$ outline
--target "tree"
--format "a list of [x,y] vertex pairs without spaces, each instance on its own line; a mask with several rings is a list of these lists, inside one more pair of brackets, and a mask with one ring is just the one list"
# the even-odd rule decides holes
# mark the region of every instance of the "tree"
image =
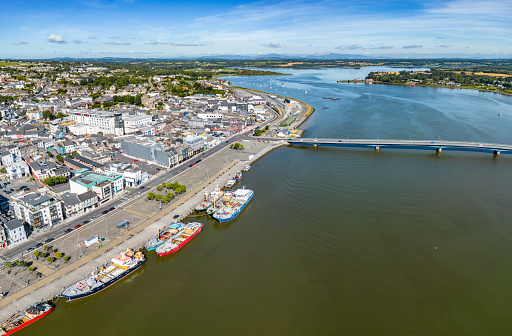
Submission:
[[103,135],[103,132],[100,131],[96,133],[99,135]]
[[1,167],[3,168],[0,168],[0,173],[7,173],[7,171],[5,167]]
[[172,189],[172,185],[173,187],[172,182],[171,184],[170,182],[166,184],[166,188],[168,189]]
[[9,268],[13,266],[11,262],[5,262],[3,265],[4,268]]
[[151,192],[149,192],[147,196],[148,201],[149,200],[153,200],[155,197],[155,193]]
[[266,125],[265,128],[266,131],[270,130],[269,129],[269,125]]
[[37,259],[40,255],[40,252],[38,251],[34,251],[33,254]]
[[174,196],[174,193],[167,193],[166,196],[167,197],[170,199],[174,198],[175,194]]
[[78,155],[78,152],[77,151],[73,151],[71,154],[73,158],[77,155]]
[[161,201],[163,197],[161,194],[157,194],[155,197],[155,198],[157,201]]
[[163,189],[161,185],[159,185],[155,188],[159,191],[161,191]]
[[56,260],[55,259],[54,257],[47,257],[46,260],[47,262],[51,263]]
[[164,197],[162,197],[161,202],[163,203],[167,203],[171,200],[166,196]]
[[29,267],[28,271],[29,270],[31,272],[32,272],[36,269],[33,267]]
[[68,158],[72,158],[74,157],[70,154],[67,154],[66,157]]
[[254,131],[254,135],[257,136],[261,136],[264,132],[263,130],[257,129]]
[[58,253],[55,253],[55,256],[56,258],[60,258],[64,255],[60,252],[56,252]]
[[176,195],[180,194],[182,191],[181,186],[177,186],[179,187],[176,187],[173,189]]
[[67,178],[63,176],[53,176],[51,177],[50,177],[43,179],[43,183],[47,185],[52,186],[57,184],[61,184],[67,182]]
[[64,258],[65,263],[66,262],[70,260],[70,258],[71,257],[67,256],[65,257]]
[[25,261],[20,261],[19,264],[21,267],[27,267],[28,265],[29,264]]
[[58,161],[63,162],[64,160],[64,159],[61,155],[57,155],[56,158]]
[[51,159],[54,155],[50,152],[52,151],[47,151],[47,152],[50,158],[51,156]]
[[187,188],[185,184],[184,184],[180,186],[182,191],[182,192],[186,192]]

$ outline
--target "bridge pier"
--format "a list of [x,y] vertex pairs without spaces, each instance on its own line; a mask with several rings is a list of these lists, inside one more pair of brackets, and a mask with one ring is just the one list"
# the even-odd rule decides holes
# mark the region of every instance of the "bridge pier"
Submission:
[[500,154],[500,150],[494,150],[494,154],[495,156],[499,156]]
[[442,150],[443,149],[439,147],[437,148],[436,149],[436,154],[441,154]]

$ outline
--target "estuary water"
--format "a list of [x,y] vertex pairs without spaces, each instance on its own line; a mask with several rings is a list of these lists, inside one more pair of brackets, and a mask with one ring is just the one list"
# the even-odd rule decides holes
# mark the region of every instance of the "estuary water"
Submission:
[[[243,185],[255,191],[254,199],[235,220],[220,224],[206,217],[189,218],[206,223],[203,232],[179,252],[164,258],[149,253],[147,264],[127,279],[92,297],[70,303],[58,301],[55,311],[34,325],[21,331],[20,335],[401,335],[510,335],[512,331],[512,177],[512,157],[477,153],[445,152],[440,155],[426,151],[384,150],[290,147],[276,149],[257,162],[244,176]],[[296,97],[315,107],[316,111],[304,125],[308,136],[364,138],[437,139],[512,143],[512,98],[474,91],[377,85],[339,84],[335,80],[362,78],[369,68],[358,69],[287,70],[294,76],[229,78],[234,84]],[[321,97],[340,97],[336,102]]]

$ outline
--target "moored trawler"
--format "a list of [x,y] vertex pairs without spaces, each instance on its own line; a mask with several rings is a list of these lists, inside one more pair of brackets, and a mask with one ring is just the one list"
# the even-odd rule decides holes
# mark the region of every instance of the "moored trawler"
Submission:
[[250,170],[251,166],[249,165],[245,165],[243,169],[244,172],[248,172]]
[[64,290],[60,295],[70,301],[86,297],[96,293],[108,287],[134,271],[144,264],[146,259],[143,253],[139,251],[135,253],[130,249],[126,249],[128,250],[114,257],[109,265],[105,267],[101,267],[98,272],[93,271],[90,276],[77,282]]
[[145,244],[145,247],[147,251],[155,250],[155,249],[166,241],[180,230],[183,225],[182,223],[174,223],[170,225],[169,225],[168,229],[165,230],[159,233]]
[[243,175],[242,171],[240,171],[236,173],[234,178],[237,182],[238,181],[242,180],[243,176]]
[[47,303],[43,303],[32,306],[21,313],[17,313],[12,316],[6,321],[0,325],[0,336],[5,336],[10,335],[29,325],[38,320],[42,318],[48,314],[53,310],[53,306]]
[[184,225],[183,230],[181,231],[156,249],[157,254],[160,256],[164,256],[175,252],[186,244],[202,230],[203,224],[196,222],[191,222],[193,223],[188,223]]
[[233,197],[227,202],[217,211],[213,214],[213,218],[214,218],[220,222],[223,222],[231,220],[235,218],[252,199],[255,193],[251,190],[242,188],[235,191]]
[[204,198],[199,204],[196,205],[195,210],[196,212],[200,212],[205,211],[214,204],[212,203],[214,202],[210,201],[207,191]]

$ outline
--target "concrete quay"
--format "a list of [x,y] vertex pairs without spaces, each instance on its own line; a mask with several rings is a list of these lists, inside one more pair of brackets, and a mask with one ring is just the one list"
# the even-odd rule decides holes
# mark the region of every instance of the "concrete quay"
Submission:
[[17,311],[21,311],[38,302],[49,300],[59,295],[64,288],[85,277],[91,272],[92,267],[101,265],[110,261],[114,256],[128,248],[140,248],[150,239],[154,236],[157,230],[177,220],[172,218],[175,214],[179,215],[178,220],[184,218],[194,211],[195,205],[201,201],[205,191],[212,191],[216,185],[223,186],[227,180],[246,165],[257,160],[274,148],[288,144],[284,141],[276,142],[269,144],[255,154],[251,155],[251,159],[243,160],[236,159],[229,163],[223,168],[201,184],[187,192],[173,203],[157,213],[148,217],[144,222],[114,240],[72,263],[46,276],[42,279],[1,300],[0,305],[0,321],[5,320]]

